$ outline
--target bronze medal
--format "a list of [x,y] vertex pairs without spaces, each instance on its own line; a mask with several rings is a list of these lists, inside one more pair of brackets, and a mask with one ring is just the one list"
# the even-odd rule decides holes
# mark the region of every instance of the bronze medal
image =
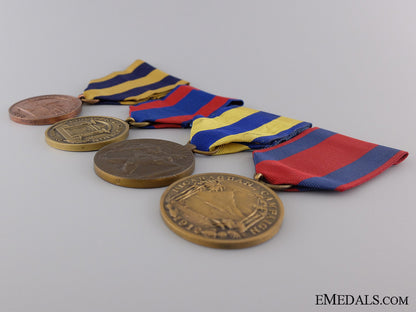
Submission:
[[30,125],[42,125],[53,124],[59,121],[77,116],[81,112],[82,106],[82,101],[75,97],[64,95],[44,95],[26,99],[16,103],[9,108],[9,113],[10,119],[18,123]]
[[153,139],[134,139],[111,144],[99,150],[94,157],[94,168],[97,175],[109,182],[121,186],[137,188],[148,188],[166,186],[179,179],[189,175],[193,172],[195,164],[194,157],[191,148],[170,141]]
[[129,127],[128,123],[117,118],[100,116],[88,116],[84,117],[78,117],[65,120],[56,123],[47,129],[45,133],[46,141],[49,145],[58,149],[70,151],[91,151],[100,149],[102,147],[111,143],[122,141],[128,137]]
[[256,181],[237,175],[221,173],[208,173],[186,177],[170,185],[161,197],[161,214],[164,221],[171,230],[183,238],[194,243],[210,247],[230,249],[254,246],[272,238],[278,231],[283,220],[284,210],[281,200],[271,189]]

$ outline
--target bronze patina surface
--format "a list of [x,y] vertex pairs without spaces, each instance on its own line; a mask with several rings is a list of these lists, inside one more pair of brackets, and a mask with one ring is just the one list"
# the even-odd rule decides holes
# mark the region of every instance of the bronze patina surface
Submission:
[[18,123],[30,125],[44,125],[53,124],[59,121],[77,116],[81,112],[82,106],[82,101],[75,97],[64,95],[44,95],[26,99],[16,103],[9,108],[9,113],[10,119]]
[[97,150],[106,145],[124,140],[128,136],[129,126],[126,122],[117,118],[100,116],[87,116],[85,117],[78,117],[65,120],[56,123],[47,129],[45,133],[46,141],[49,145],[58,149],[70,151],[88,151]]
[[221,173],[200,174],[184,178],[170,185],[161,197],[161,214],[164,221],[171,230],[185,239],[194,243],[210,247],[231,249],[249,247],[259,244],[273,237],[278,231],[283,220],[284,210],[281,200],[271,189],[256,181],[237,175]]
[[139,188],[146,188],[166,186],[179,179],[189,175],[193,172],[195,164],[193,153],[189,147],[165,140],[149,139],[134,139],[111,144],[99,150],[94,157],[94,169],[98,176],[111,183],[121,186]]

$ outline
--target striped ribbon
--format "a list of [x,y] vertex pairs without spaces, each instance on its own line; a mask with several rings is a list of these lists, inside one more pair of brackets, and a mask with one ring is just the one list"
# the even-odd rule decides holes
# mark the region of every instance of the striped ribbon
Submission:
[[307,130],[289,141],[270,148],[253,152],[253,157],[257,173],[262,173],[266,181],[275,185],[286,184],[295,185],[288,191],[310,191],[319,190],[344,191],[359,185],[371,179],[393,165],[400,163],[408,156],[407,152],[363,141],[315,127]]
[[220,112],[233,107],[243,105],[243,101],[214,95],[197,89],[190,86],[178,86],[167,95],[164,99],[145,102],[130,107],[130,116],[137,122],[149,122],[152,124],[146,128],[177,128],[181,127],[186,128],[190,127],[193,119],[197,116],[202,117],[214,116]]
[[141,60],[137,60],[125,70],[112,73],[102,78],[90,81],[82,96],[83,100],[90,103],[98,102],[102,104],[125,104],[130,105],[154,99],[162,98],[178,85],[186,85],[190,83],[172,76],[156,68]]
[[196,118],[193,122],[191,132],[191,138],[190,142],[196,146],[198,150],[205,151],[216,151],[214,155],[233,153],[251,149],[259,149],[271,146],[287,140],[300,133],[311,126],[311,124],[293,119],[272,114],[244,107],[237,107],[226,111],[215,117],[207,118]]

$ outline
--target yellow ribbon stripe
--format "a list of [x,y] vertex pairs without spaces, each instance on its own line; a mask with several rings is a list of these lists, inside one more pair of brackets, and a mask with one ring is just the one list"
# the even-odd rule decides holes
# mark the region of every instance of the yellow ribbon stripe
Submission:
[[139,66],[145,62],[142,60],[137,60],[131,64],[126,70],[122,71],[117,71],[110,74],[102,78],[95,79],[90,81],[90,83],[94,83],[106,81],[120,75],[128,74],[132,72]]
[[195,119],[193,122],[191,132],[191,143],[196,145],[198,150],[207,151],[216,151],[216,155],[233,153],[250,149],[261,148],[287,140],[295,135],[311,126],[309,123],[252,109],[245,107],[237,107],[227,111],[217,117],[209,118],[204,117]]
[[163,97],[168,94],[171,90],[180,85],[187,85],[189,82],[174,77],[160,70],[141,60],[137,60],[125,70],[112,73],[102,78],[91,80],[83,95],[84,100],[88,102],[93,102],[97,100],[104,102],[114,102],[131,105],[146,101]]

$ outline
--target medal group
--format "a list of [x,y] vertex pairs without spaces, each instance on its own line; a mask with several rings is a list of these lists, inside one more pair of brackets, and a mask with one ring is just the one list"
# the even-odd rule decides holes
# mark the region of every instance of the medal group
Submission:
[[[218,96],[190,86],[188,82],[170,75],[141,60],[137,60],[126,69],[91,81],[80,97],[61,95],[47,95],[27,99],[10,106],[9,116],[15,122],[33,125],[53,124],[45,132],[46,142],[51,146],[62,150],[75,151],[98,151],[94,158],[94,169],[97,175],[108,182],[125,187],[146,188],[168,186],[161,198],[161,215],[166,224],[173,232],[190,241],[205,246],[220,248],[242,248],[257,245],[269,239],[278,232],[284,216],[283,204],[274,190],[295,192],[304,191],[344,191],[364,183],[388,168],[403,161],[409,154],[404,151],[363,141],[317,127],[310,123],[246,107],[241,99]],[[234,153],[251,150],[256,172],[254,179],[225,173],[209,173],[192,175],[195,165],[194,153],[213,156]],[[131,127],[144,128],[191,128],[189,143],[183,145],[165,140],[145,139],[126,140]],[[106,104],[129,105],[129,116],[125,121],[113,117],[99,116],[75,117],[80,113],[83,102],[93,105]]]

